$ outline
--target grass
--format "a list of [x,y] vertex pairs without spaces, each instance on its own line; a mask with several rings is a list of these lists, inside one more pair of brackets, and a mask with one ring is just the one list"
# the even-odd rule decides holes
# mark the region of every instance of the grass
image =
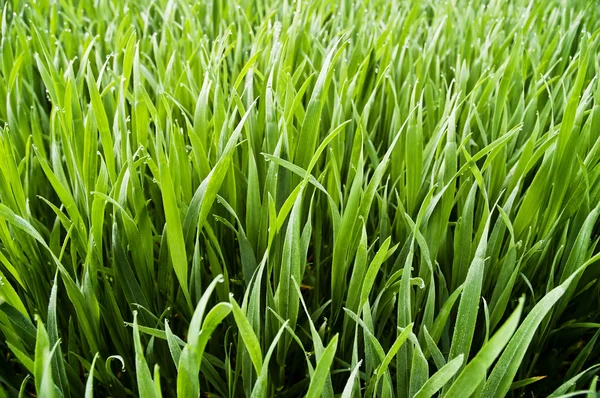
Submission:
[[597,396],[600,365],[600,220],[600,10],[594,1],[373,0],[364,2],[243,0],[194,2],[183,0],[7,0],[2,2],[0,93],[0,396],[81,397],[103,396],[180,397],[409,397]]

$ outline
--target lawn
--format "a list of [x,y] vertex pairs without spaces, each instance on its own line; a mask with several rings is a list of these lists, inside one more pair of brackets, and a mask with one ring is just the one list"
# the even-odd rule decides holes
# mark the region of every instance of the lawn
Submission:
[[600,64],[600,4],[592,0],[2,0],[0,36],[0,397],[344,397],[597,397],[600,393]]

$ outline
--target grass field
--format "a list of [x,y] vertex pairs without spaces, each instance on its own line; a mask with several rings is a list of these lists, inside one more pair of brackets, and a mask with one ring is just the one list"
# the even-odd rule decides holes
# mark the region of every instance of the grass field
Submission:
[[542,397],[599,396],[600,348],[600,5],[594,0],[340,0],[2,0],[0,36],[0,397],[245,397]]

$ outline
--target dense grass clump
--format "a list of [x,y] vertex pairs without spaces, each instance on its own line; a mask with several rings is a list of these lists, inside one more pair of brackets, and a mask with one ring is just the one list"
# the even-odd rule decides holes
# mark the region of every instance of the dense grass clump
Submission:
[[1,2],[0,134],[0,396],[79,397],[85,396],[204,397],[496,397],[597,395],[600,364],[600,81],[600,8],[594,0],[418,0],[333,1],[329,0],[6,0]]

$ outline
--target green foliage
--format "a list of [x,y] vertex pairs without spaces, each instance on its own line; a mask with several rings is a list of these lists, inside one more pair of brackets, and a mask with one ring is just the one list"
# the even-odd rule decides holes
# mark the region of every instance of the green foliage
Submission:
[[285,397],[496,397],[597,395],[600,366],[600,221],[600,9],[593,0],[443,0],[301,1],[75,0],[6,0],[0,5],[0,396]]

